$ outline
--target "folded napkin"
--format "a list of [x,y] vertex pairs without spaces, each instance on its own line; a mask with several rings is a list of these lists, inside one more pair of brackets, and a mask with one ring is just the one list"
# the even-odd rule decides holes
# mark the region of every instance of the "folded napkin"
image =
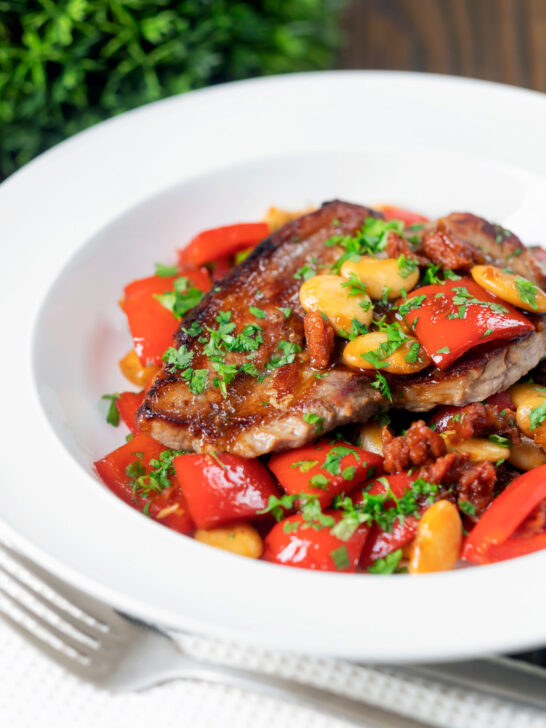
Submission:
[[[0,726],[8,728],[168,728],[312,728],[349,728],[350,724],[303,708],[257,694],[205,683],[178,681],[154,688],[139,694],[114,694],[96,689],[68,674],[40,654],[0,621]],[[546,714],[467,691],[443,687],[418,678],[397,676],[395,668],[361,667],[344,661],[297,655],[255,648],[251,645],[195,636],[177,634],[173,636],[185,651],[199,658],[268,672],[299,680],[318,687],[333,687],[340,693],[392,708],[403,714],[449,728],[546,728]]]

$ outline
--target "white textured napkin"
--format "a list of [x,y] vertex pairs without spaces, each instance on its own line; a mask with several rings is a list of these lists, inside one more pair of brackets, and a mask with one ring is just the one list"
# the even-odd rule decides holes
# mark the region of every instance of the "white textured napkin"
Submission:
[[[0,621],[0,725],[4,728],[165,728],[173,726],[186,728],[348,728],[348,723],[260,695],[220,686],[188,681],[179,681],[154,688],[139,694],[114,694],[96,689],[71,676],[42,656]],[[341,693],[393,708],[413,717],[431,720],[437,725],[452,728],[546,728],[546,715],[461,690],[439,687],[418,679],[401,679],[386,668],[363,668],[343,661],[299,656],[194,636],[177,635],[176,639],[184,650],[200,658],[262,670],[304,681],[317,686],[334,686]]]

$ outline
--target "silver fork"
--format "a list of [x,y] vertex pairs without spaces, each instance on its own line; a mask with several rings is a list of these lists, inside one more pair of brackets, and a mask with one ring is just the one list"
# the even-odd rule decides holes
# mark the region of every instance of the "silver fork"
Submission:
[[29,642],[71,673],[100,687],[115,691],[135,691],[178,678],[203,680],[258,692],[320,711],[368,728],[423,728],[426,724],[355,699],[269,674],[253,672],[231,666],[200,661],[184,653],[167,634],[135,620],[124,617],[107,606],[62,581],[1,542],[0,552],[10,558],[0,561],[0,572],[5,583],[15,585],[16,591],[0,587],[0,597],[24,619],[16,618],[1,608],[0,615]]

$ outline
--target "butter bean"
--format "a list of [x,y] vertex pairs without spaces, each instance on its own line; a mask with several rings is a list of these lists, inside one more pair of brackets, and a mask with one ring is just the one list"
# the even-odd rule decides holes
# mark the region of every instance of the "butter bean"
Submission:
[[365,285],[368,295],[373,299],[381,299],[386,289],[388,293],[388,299],[393,300],[399,298],[403,290],[407,292],[411,291],[417,283],[419,278],[419,270],[417,266],[412,270],[412,261],[408,267],[400,263],[398,259],[380,259],[366,256],[357,261],[346,260],[341,267],[341,275],[348,279],[353,273]]

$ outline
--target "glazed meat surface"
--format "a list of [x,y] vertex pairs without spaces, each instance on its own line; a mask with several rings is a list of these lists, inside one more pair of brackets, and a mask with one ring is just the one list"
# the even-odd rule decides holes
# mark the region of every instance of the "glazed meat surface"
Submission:
[[391,385],[394,406],[417,412],[429,411],[438,405],[449,405],[462,406],[485,399],[495,393],[504,391],[537,365],[546,352],[546,332],[542,320],[537,320],[537,331],[522,339],[502,344],[480,351],[474,350],[443,372],[436,368],[431,368],[412,376],[393,378]]
[[[311,366],[304,338],[304,314],[298,296],[303,274],[300,269],[308,265],[316,272],[329,272],[329,267],[344,251],[338,246],[326,247],[323,242],[335,235],[353,234],[367,217],[381,215],[365,207],[334,201],[286,225],[261,243],[243,263],[232,270],[185,318],[176,336],[175,347],[185,346],[192,356],[192,369],[208,369],[208,384],[202,394],[193,395],[181,371],[163,370],[156,379],[138,413],[138,428],[169,447],[197,451],[217,450],[235,453],[245,457],[255,457],[267,452],[297,447],[340,424],[367,420],[386,402],[371,384],[374,378],[338,363],[325,372],[318,372]],[[236,336],[248,325],[259,325],[262,342],[255,352],[227,352],[224,364],[240,367],[247,362],[256,366],[255,374],[240,372],[226,387],[225,397],[213,383],[219,374],[210,358],[210,329],[218,330],[222,316],[226,319],[229,311],[229,324],[236,324],[231,335]],[[254,315],[249,307],[255,307],[266,314]],[[197,326],[202,334],[191,334]]]
[[[424,249],[429,251],[430,257],[434,257],[434,251],[438,256],[438,263],[444,262],[444,267],[468,269],[472,263],[481,264],[489,263],[503,268],[508,267],[514,272],[532,281],[544,289],[546,285],[546,276],[534,253],[524,245],[514,233],[471,213],[454,212],[438,221],[426,235]],[[466,259],[466,264],[454,265],[454,262],[460,262]],[[442,236],[446,244],[442,250],[441,241]]]

